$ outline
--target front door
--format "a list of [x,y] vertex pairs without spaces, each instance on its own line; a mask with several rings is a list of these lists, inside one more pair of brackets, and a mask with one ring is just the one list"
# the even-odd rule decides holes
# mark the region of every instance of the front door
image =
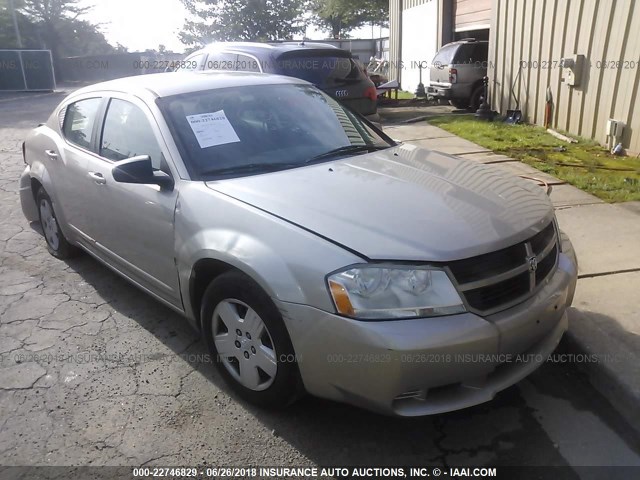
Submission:
[[108,262],[137,282],[177,307],[182,308],[175,257],[174,212],[177,200],[177,190],[167,191],[156,185],[117,183],[110,172],[116,162],[139,155],[149,155],[155,168],[171,173],[161,146],[162,142],[152,115],[143,104],[118,98],[112,98],[109,103],[98,141],[100,155],[89,160],[87,175],[94,186],[95,194],[91,210],[96,212],[91,229],[94,234],[96,252]]

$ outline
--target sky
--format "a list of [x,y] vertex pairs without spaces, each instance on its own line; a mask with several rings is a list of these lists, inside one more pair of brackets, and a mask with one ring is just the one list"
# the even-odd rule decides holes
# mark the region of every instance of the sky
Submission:
[[[187,12],[180,0],[86,0],[80,5],[93,5],[94,9],[81,18],[95,24],[100,24],[100,29],[105,35],[108,41],[115,46],[117,42],[127,47],[131,51],[143,51],[147,49],[157,49],[158,45],[163,44],[169,51],[182,52],[185,46],[178,40],[178,33],[182,28]],[[364,27],[351,33],[351,38],[371,38],[371,27]],[[326,34],[310,26],[307,30],[306,36],[311,39],[318,40],[326,38]],[[377,26],[374,30],[376,38],[380,36],[380,30]],[[388,29],[382,29],[382,36],[388,35]]]

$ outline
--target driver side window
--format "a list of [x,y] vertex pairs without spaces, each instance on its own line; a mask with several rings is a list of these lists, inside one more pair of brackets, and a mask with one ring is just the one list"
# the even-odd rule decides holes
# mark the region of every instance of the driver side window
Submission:
[[149,155],[154,169],[161,169],[163,157],[152,128],[144,112],[132,103],[115,98],[110,101],[103,128],[100,144],[100,156],[112,161],[118,161],[141,155]]

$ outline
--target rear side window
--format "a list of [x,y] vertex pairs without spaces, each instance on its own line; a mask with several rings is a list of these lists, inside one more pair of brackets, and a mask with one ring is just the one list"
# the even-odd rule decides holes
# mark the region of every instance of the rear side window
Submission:
[[236,62],[238,55],[234,53],[220,52],[209,54],[206,62],[205,69],[208,70],[216,70],[231,71],[235,70]]
[[458,64],[474,64],[480,62],[484,62],[487,60],[488,52],[488,43],[471,43],[461,45],[457,52],[453,63]]
[[236,70],[241,71],[256,72],[260,72],[260,67],[256,59],[247,55],[238,54],[236,65]]
[[92,99],[81,100],[68,106],[64,120],[63,129],[63,135],[69,142],[78,146],[91,150],[91,143],[92,133],[96,119],[102,100],[101,98],[90,98]]
[[473,57],[475,48],[475,44],[463,44],[459,46],[459,47],[454,57],[453,64],[471,64],[473,61]]
[[179,66],[179,70],[191,71],[192,70],[200,70],[201,68],[200,64],[203,58],[204,58],[204,54],[197,54],[187,58],[184,62],[176,62]]
[[103,129],[100,147],[100,156],[113,161],[118,161],[141,155],[149,155],[154,167],[159,169],[162,162],[161,150],[157,142],[152,128],[143,111],[138,107],[129,102],[118,99],[112,99],[109,104]]
[[352,81],[359,81],[362,77],[361,72],[354,60],[348,57],[341,57],[329,54],[323,55],[310,55],[305,52],[295,55],[289,55],[279,58],[276,63],[277,73],[302,79],[319,86],[343,85]]
[[488,59],[488,43],[484,42],[476,44],[473,58],[474,62],[486,62]]

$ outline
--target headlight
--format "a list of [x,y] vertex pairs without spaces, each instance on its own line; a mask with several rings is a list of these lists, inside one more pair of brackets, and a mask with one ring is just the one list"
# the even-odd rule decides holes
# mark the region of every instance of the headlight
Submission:
[[461,313],[465,311],[460,296],[444,271],[428,267],[380,265],[376,266],[362,265],[332,274],[327,278],[329,289],[338,313],[351,317],[365,319],[408,318],[437,316]]

